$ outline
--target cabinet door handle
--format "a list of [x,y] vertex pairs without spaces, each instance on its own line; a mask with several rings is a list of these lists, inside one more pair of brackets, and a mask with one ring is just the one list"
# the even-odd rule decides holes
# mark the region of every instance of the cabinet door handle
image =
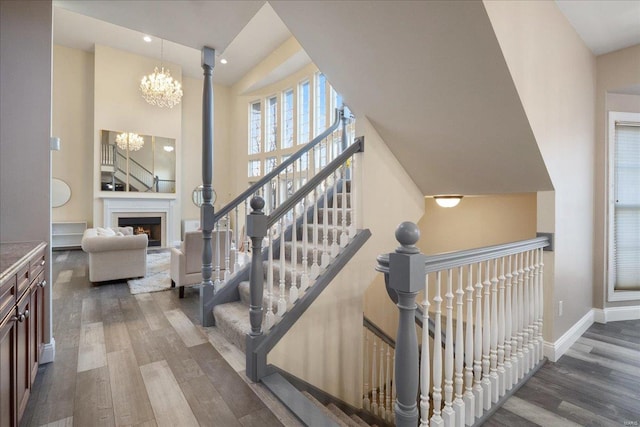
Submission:
[[30,314],[29,310],[25,310],[22,315],[23,319],[23,320],[29,318]]
[[44,288],[47,284],[46,280],[42,280],[39,284],[38,282],[38,286],[42,288]]
[[16,322],[17,321],[21,321],[20,319],[20,315],[15,315],[10,318],[10,321]]
[[45,264],[45,260],[43,259],[40,264],[42,266],[46,265]]
[[25,313],[20,313],[22,314],[18,314],[16,320],[19,322],[23,322],[26,318],[26,317]]

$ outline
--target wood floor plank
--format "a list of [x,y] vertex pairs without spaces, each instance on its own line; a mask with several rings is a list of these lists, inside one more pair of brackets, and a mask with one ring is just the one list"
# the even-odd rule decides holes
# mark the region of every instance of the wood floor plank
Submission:
[[73,416],[75,425],[82,426],[115,426],[115,421],[111,395],[110,381],[108,367],[102,367],[78,373],[74,404],[74,411]]
[[488,420],[483,425],[483,427],[539,427],[538,424],[534,423],[511,412],[503,408],[498,411]]
[[150,294],[136,294],[135,298],[146,319],[150,329],[153,330],[157,330],[165,328],[169,326],[168,320],[164,315],[162,311],[155,302],[153,298]]
[[206,376],[202,375],[179,384],[196,418],[201,426],[211,426],[218,425],[228,427],[240,427],[241,425],[218,391]]
[[154,337],[157,347],[161,352],[163,356],[170,368],[179,384],[204,375],[200,367],[174,329],[170,327],[165,329],[157,331],[151,331]]
[[191,426],[198,427],[199,424],[166,361],[158,361],[140,367],[141,372],[145,385],[155,416],[158,427],[171,426],[182,426],[186,427]]
[[184,343],[185,346],[190,347],[208,342],[201,332],[196,328],[188,317],[179,309],[175,309],[173,310],[165,311],[165,315]]
[[64,419],[49,423],[42,426],[43,427],[73,427],[73,417],[69,417]]
[[558,407],[556,412],[560,415],[568,419],[570,419],[582,425],[594,425],[606,427],[619,427],[620,423],[609,420],[582,407],[577,406],[563,400]]
[[570,349],[564,354],[586,362],[591,362],[610,369],[620,371],[637,377],[640,382],[640,370],[638,367],[621,362],[591,353],[583,353]]
[[116,425],[137,425],[143,422],[155,419],[154,415],[139,368],[132,349],[126,349],[113,352],[107,354],[112,397]]
[[98,298],[84,298],[82,302],[81,324],[92,323],[96,323],[101,320],[100,301]]
[[77,371],[82,372],[106,366],[106,354],[103,325],[102,322],[82,324],[78,352],[78,360]]
[[503,407],[507,410],[517,414],[522,417],[532,422],[542,426],[567,427],[581,427],[581,425],[542,408],[538,406],[521,399],[517,396],[513,396],[506,401]]
[[107,353],[131,348],[131,343],[129,333],[125,323],[123,314],[121,310],[118,298],[103,298],[101,304],[101,319],[103,324],[105,339],[105,345]]
[[247,427],[277,427],[282,426],[282,423],[275,417],[273,413],[266,408],[264,408],[246,415],[239,419],[242,426]]
[[73,270],[62,270],[58,275],[55,281],[56,284],[66,283],[70,282],[74,272]]

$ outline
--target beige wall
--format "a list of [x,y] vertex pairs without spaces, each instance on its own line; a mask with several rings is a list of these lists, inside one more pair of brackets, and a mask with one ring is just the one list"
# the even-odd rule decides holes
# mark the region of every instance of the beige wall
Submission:
[[61,151],[52,151],[52,176],[66,182],[71,187],[71,197],[68,203],[63,206],[52,209],[52,221],[87,221],[90,227],[93,220],[93,138],[93,93],[94,77],[93,72],[94,62],[93,53],[54,45],[53,58],[53,102],[52,107],[53,135],[61,138]]
[[607,161],[608,111],[629,112],[640,112],[640,96],[610,93],[620,91],[628,86],[640,84],[640,44],[622,50],[599,56],[596,61],[597,67],[596,105],[595,115],[596,133],[594,208],[595,214],[594,251],[594,306],[598,308],[627,305],[637,305],[639,301],[619,302],[607,302],[607,234],[606,229],[607,213],[606,176],[608,168]]
[[[268,361],[355,406],[361,406],[363,329],[362,324],[363,303],[365,293],[371,285],[379,289],[383,284],[382,275],[374,270],[376,256],[394,249],[397,245],[394,235],[396,225],[407,220],[417,222],[423,215],[425,199],[366,118],[358,118],[356,134],[365,136],[365,153],[357,157],[355,163],[356,195],[358,210],[363,215],[358,221],[358,227],[371,229],[372,237],[339,274],[269,355]],[[384,215],[374,214],[381,211],[382,207],[388,207]]]
[[[484,1],[485,6],[554,185],[555,197],[541,197],[538,204],[539,217],[549,216],[544,212],[551,209],[555,211],[555,248],[553,265],[545,263],[545,271],[552,274],[553,281],[545,282],[545,339],[555,341],[588,312],[592,306],[593,272],[593,239],[594,119],[596,70],[594,57],[553,2],[522,2]],[[558,301],[564,301],[564,316],[555,316]],[[546,228],[538,231],[554,231]]]
[[[51,170],[50,165],[51,105],[52,29],[52,1],[0,1],[0,108],[0,242],[21,241],[50,241],[50,186]],[[52,342],[51,293],[46,291],[47,322],[44,333],[45,344]],[[51,284],[50,256],[49,250],[45,275]]]

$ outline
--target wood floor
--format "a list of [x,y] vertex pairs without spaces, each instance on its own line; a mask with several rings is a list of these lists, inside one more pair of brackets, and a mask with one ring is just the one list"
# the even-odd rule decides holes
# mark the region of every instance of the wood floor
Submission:
[[640,426],[640,320],[600,324],[596,323],[555,363],[548,362],[487,421],[484,426],[526,427],[531,426],[557,427],[572,426]]
[[[177,291],[131,295],[126,282],[104,284],[96,287],[88,281],[86,255],[81,251],[53,252],[53,312],[56,353],[55,362],[40,367],[21,426],[246,426],[278,426],[299,424],[280,406],[273,411],[267,409],[268,393],[261,385],[249,384],[244,378],[243,365],[229,358],[234,367],[210,343],[206,331],[197,325],[197,290],[187,291],[185,299],[179,300]],[[222,352],[233,352],[221,346]]]

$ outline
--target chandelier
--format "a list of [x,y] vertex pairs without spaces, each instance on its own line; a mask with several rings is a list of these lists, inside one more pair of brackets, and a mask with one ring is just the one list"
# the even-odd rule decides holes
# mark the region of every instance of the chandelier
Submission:
[[[181,84],[176,80],[171,77],[169,69],[162,67],[160,71],[155,67],[154,72],[148,76],[144,76],[140,84],[140,88],[143,97],[149,104],[161,107],[167,107],[171,108],[180,103],[183,92],[181,88]],[[163,59],[163,40],[161,40],[161,64]]]
[[124,132],[116,136],[116,141],[117,145],[121,150],[136,151],[140,150],[144,144],[144,140],[143,137],[135,133],[128,133]]

